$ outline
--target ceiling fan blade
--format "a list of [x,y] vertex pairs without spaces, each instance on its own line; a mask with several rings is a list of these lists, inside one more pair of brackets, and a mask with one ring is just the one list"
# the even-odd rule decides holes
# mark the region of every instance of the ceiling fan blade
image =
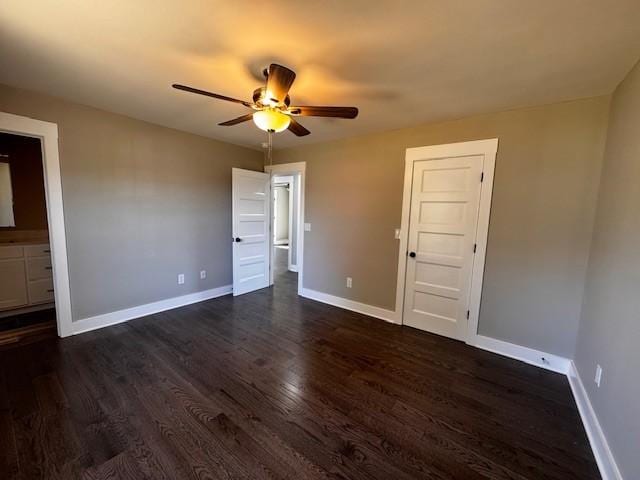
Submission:
[[249,113],[249,114],[244,115],[231,120],[226,121],[218,124],[218,125],[223,126],[232,126],[252,119],[253,115],[253,113]]
[[294,119],[292,117],[290,120],[290,125],[289,123],[288,130],[289,130],[297,136],[305,136],[311,134],[309,133],[312,133]]
[[269,67],[266,87],[267,97],[277,103],[282,103],[284,102],[290,88],[294,81],[296,76],[295,72],[283,66],[276,64],[271,64]]
[[188,92],[206,96],[214,98],[221,100],[228,101],[241,104],[250,108],[254,108],[252,103],[230,97],[214,93],[191,87],[179,84],[173,84],[172,87],[176,89]]
[[306,116],[329,117],[352,119],[357,117],[358,113],[358,109],[355,107],[344,107],[322,106],[293,106],[288,109],[287,113],[294,115]]

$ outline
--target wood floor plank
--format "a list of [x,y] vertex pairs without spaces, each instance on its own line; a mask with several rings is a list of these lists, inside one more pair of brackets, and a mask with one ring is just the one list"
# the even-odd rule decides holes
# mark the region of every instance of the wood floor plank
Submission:
[[238,297],[228,296],[172,310],[64,340],[52,339],[0,351],[0,479],[178,479],[416,479],[598,479],[599,474],[565,377],[447,339],[298,297],[296,293],[296,276],[279,263],[275,286]]

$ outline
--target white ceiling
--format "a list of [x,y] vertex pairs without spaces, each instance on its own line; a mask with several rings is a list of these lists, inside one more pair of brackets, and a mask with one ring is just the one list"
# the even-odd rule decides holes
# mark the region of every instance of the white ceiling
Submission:
[[295,104],[354,105],[361,109],[357,120],[305,119],[300,120],[313,134],[300,139],[285,131],[276,137],[276,147],[310,143],[486,112],[610,93],[640,57],[640,0],[327,0],[323,1],[175,0],[115,0],[105,1],[67,0],[2,0],[0,7],[0,82],[49,94],[166,126],[257,148],[266,135],[250,122],[232,127],[217,127],[217,123],[246,113],[244,107],[173,90],[171,83],[182,83],[247,100],[260,83],[255,76],[273,60],[294,69],[299,75],[290,93]]

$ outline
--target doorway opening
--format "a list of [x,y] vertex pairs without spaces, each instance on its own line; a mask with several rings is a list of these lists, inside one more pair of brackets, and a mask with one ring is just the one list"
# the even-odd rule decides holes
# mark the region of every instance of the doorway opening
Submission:
[[[233,295],[237,296],[277,284],[284,286],[287,293],[303,295],[304,255],[304,232],[310,229],[310,225],[305,223],[304,209],[305,201],[305,162],[265,166],[265,173],[236,168],[232,169],[232,235]],[[289,206],[285,214],[278,215],[278,219],[274,216],[275,202],[274,187],[285,187],[278,196]],[[273,237],[279,220],[284,229],[278,233],[279,237]],[[284,223],[287,227],[285,236]]]
[[297,272],[297,259],[295,227],[295,223],[294,219],[296,206],[296,181],[294,176],[274,176],[272,179],[272,190],[273,204],[272,208],[273,216],[273,227],[271,232],[274,249],[273,262],[272,268],[274,269],[274,281],[277,281],[278,277],[285,272]]
[[271,176],[272,196],[272,217],[271,240],[273,246],[271,267],[272,273],[271,283],[277,285],[282,283],[298,285],[298,235],[297,231],[299,224],[298,214],[299,210],[299,191],[300,173],[295,173],[290,175],[275,175]]
[[0,346],[29,343],[56,335],[56,315],[46,199],[42,148],[40,139],[32,137],[0,132]]
[[304,239],[305,224],[304,215],[305,193],[305,178],[306,162],[279,164],[265,167],[265,171],[271,173],[271,223],[270,227],[271,253],[270,285],[281,286],[290,286],[298,295],[302,294],[303,285]]
[[[45,305],[53,306],[57,334],[62,337],[72,335],[73,331],[68,264],[61,177],[58,144],[58,128],[56,124],[27,117],[0,112],[0,133],[6,134],[33,142],[39,149],[39,162],[37,169],[43,173],[39,178],[44,190],[44,200],[46,211],[46,225],[43,231],[40,227],[25,230],[34,230],[27,234],[19,228],[21,213],[17,213],[14,207],[14,193],[13,174],[9,174],[11,181],[11,201],[3,204],[8,205],[3,216],[8,219],[2,233],[4,241],[0,242],[0,261],[5,270],[0,288],[0,294],[6,296],[1,304],[0,311],[7,312],[11,310],[22,309],[38,312],[46,310]],[[9,198],[8,187],[5,182],[3,198]],[[16,282],[14,275],[20,279],[24,277],[24,283]],[[6,286],[11,286],[12,293],[8,293]],[[17,343],[14,339],[5,343]],[[12,315],[6,314],[2,319]],[[10,209],[14,214],[7,213]]]

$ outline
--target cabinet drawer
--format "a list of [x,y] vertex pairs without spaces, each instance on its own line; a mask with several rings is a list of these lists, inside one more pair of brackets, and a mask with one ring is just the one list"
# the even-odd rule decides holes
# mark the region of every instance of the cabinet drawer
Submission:
[[38,257],[34,258],[29,258],[26,260],[27,268],[27,276],[28,280],[36,280],[48,278],[52,278],[52,270],[51,261],[50,257]]
[[50,256],[50,248],[49,244],[40,244],[38,245],[29,245],[24,247],[24,253],[25,257],[31,257]]
[[24,262],[21,258],[14,260],[0,260],[0,310],[23,306],[27,304],[27,293]]
[[23,257],[23,246],[0,246],[0,259],[19,258]]
[[33,281],[28,282],[29,303],[33,304],[51,302],[54,300],[54,296],[53,283],[52,279],[45,279],[41,280]]

